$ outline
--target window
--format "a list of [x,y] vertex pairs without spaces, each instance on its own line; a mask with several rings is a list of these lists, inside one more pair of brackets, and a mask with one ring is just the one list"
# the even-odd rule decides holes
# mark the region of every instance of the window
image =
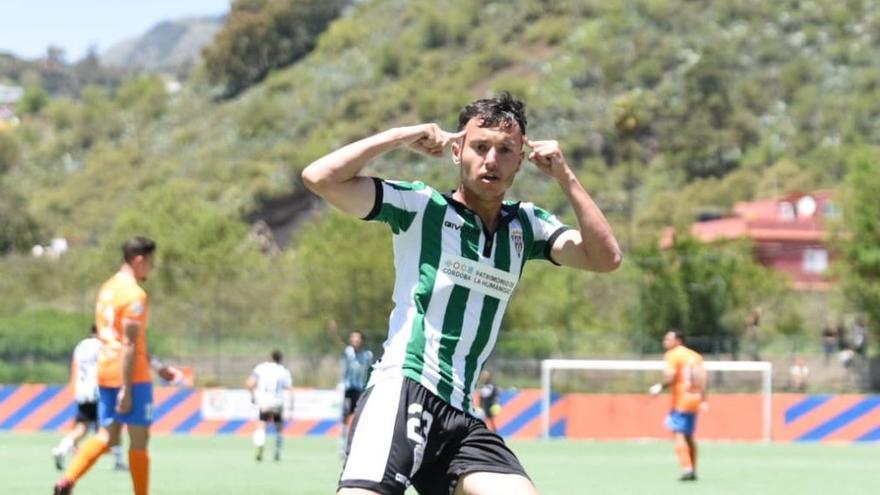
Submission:
[[803,263],[803,271],[810,273],[823,273],[827,271],[828,265],[828,254],[826,250],[821,248],[808,248],[804,250]]
[[783,201],[778,204],[778,211],[779,219],[785,221],[790,221],[794,220],[796,215],[794,206],[791,202]]

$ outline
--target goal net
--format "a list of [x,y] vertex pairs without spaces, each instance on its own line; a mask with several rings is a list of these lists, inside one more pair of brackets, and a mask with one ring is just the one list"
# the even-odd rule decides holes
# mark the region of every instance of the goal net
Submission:
[[[662,427],[662,421],[671,406],[668,391],[655,398],[648,393],[649,385],[661,381],[665,365],[664,361],[547,359],[541,362],[541,424],[543,436],[549,438],[552,431],[559,430],[558,417],[564,416],[567,423],[565,436],[577,438],[618,438],[661,437],[668,434]],[[772,363],[763,361],[705,361],[704,366],[709,375],[708,403],[710,409],[698,419],[697,434],[702,437],[705,429],[709,438],[732,440],[759,440],[770,441],[772,436]]]

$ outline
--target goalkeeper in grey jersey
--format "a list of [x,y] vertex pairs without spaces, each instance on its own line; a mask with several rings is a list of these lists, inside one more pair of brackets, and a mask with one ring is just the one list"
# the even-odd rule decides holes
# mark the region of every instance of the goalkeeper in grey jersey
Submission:
[[347,346],[338,335],[335,321],[331,321],[328,331],[333,339],[342,350],[342,372],[343,398],[341,419],[342,423],[341,446],[341,458],[345,455],[344,449],[347,443],[350,421],[356,406],[366,386],[370,373],[373,361],[373,352],[364,348],[364,337],[362,332],[358,330],[350,332]]

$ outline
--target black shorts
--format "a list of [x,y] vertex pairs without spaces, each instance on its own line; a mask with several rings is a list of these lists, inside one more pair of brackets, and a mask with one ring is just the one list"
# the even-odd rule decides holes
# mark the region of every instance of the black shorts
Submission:
[[357,406],[351,433],[346,448],[346,460],[338,488],[361,488],[374,491],[384,495],[402,495],[411,483],[420,495],[447,495],[452,494],[460,477],[465,474],[475,472],[491,472],[527,476],[522,466],[500,436],[488,429],[484,422],[451,406],[419,384],[407,378],[381,382],[368,389]]
[[344,396],[342,412],[342,419],[344,420],[350,415],[354,413],[358,401],[362,394],[362,390],[356,389],[345,389]]
[[97,423],[98,417],[97,402],[84,402],[82,403],[77,403],[77,413],[75,417],[75,422],[88,423]]
[[283,421],[283,412],[282,408],[278,408],[274,409],[261,410],[259,413],[259,420],[261,421],[279,423]]

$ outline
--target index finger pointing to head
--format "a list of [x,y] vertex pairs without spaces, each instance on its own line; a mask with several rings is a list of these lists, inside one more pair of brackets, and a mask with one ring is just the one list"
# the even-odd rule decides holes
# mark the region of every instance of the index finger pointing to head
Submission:
[[459,139],[464,137],[466,133],[466,129],[463,129],[455,133],[450,134],[450,139]]
[[534,148],[534,146],[532,142],[528,137],[528,136],[523,135],[523,143],[527,146],[531,148]]

